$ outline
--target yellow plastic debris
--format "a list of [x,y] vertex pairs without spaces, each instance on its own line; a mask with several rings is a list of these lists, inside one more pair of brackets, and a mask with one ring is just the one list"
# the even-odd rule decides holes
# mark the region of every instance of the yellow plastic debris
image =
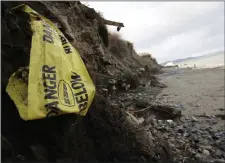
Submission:
[[21,118],[25,120],[33,120],[70,113],[73,113],[85,116],[92,102],[95,95],[95,87],[89,74],[81,58],[76,50],[72,46],[63,34],[51,21],[40,15],[35,11],[26,5],[21,5],[16,8],[21,9],[28,14],[29,14],[30,18],[31,29],[33,33],[32,38],[32,44],[30,53],[29,76],[28,75],[28,68],[21,68],[10,77],[6,90],[9,95],[17,107]]

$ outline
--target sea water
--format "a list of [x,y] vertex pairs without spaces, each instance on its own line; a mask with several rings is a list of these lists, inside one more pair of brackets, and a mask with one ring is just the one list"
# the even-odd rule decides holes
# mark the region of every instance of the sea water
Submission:
[[224,53],[220,53],[218,54],[217,54],[209,56],[205,56],[193,59],[192,59],[178,63],[176,64],[180,67],[184,67],[183,68],[187,67],[194,68],[211,68],[220,67],[224,67]]

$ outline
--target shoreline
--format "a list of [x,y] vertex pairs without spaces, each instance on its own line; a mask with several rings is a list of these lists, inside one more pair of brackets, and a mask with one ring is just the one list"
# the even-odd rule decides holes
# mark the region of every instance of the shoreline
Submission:
[[[201,103],[195,106],[202,110],[201,113],[205,111],[210,114],[214,114],[211,109],[215,110],[217,108],[224,108],[224,68],[218,67],[217,68],[197,69],[172,69],[168,70],[163,74],[158,75],[160,81],[168,86],[167,88],[163,89],[158,97],[162,100],[166,100],[167,102],[178,103],[183,103],[184,107],[191,108],[189,111],[192,111],[193,107],[194,103]],[[209,104],[211,107],[204,105],[204,110],[200,105],[205,103]],[[195,115],[196,111],[190,113]]]
[[169,68],[162,74],[157,75],[161,83],[168,85],[156,96],[157,101],[158,101],[165,105],[170,104],[177,107],[181,112],[181,117],[173,120],[153,120],[156,130],[151,130],[151,133],[157,133],[165,139],[169,141],[169,145],[171,148],[175,162],[191,162],[195,161],[205,163],[213,163],[220,162],[225,163],[225,126],[224,122],[225,118],[224,97],[224,68],[218,68],[196,69],[191,69]]

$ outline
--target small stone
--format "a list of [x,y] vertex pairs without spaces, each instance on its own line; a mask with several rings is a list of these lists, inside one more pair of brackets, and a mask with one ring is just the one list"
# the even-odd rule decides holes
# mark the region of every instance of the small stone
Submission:
[[181,133],[177,133],[178,137],[179,136],[183,135]]
[[191,131],[192,133],[196,133],[197,131],[197,129],[196,128],[192,128]]
[[152,134],[153,136],[157,136],[157,130],[155,129],[153,129]]
[[202,136],[201,134],[202,138],[207,138],[209,136],[206,134],[202,134]]
[[108,93],[108,89],[104,88],[103,87],[102,92],[107,93]]
[[173,129],[176,125],[177,124],[172,123],[172,125],[171,123],[169,127]]
[[133,100],[133,96],[131,95],[127,95],[127,98],[125,99],[129,100]]
[[197,152],[198,151],[200,153],[204,152],[203,151],[202,148],[198,148]]
[[195,156],[195,157],[197,160],[201,160],[202,158],[202,157],[198,152]]
[[214,120],[210,122],[212,123],[210,124],[214,125],[218,123],[216,120]]
[[183,134],[184,133],[184,129],[183,126],[178,126],[177,130],[175,130],[179,133]]
[[208,132],[205,130],[208,130],[208,126],[203,125],[202,127],[201,125],[201,130],[203,130],[204,132]]
[[215,133],[216,136],[221,137],[225,136],[225,132],[224,131],[220,131],[222,132]]
[[190,118],[187,114],[185,117],[185,120],[190,120]]
[[112,90],[114,90],[115,92],[116,88],[115,85],[114,87],[113,85]]
[[167,120],[168,123],[171,124],[173,123],[173,120]]
[[148,96],[150,99],[153,99],[154,97],[155,96],[152,95]]
[[116,84],[117,81],[114,79],[110,79],[109,82],[111,84]]
[[138,118],[138,123],[141,124],[146,120],[142,117],[140,118]]
[[185,133],[184,132],[184,137],[189,137],[190,135],[191,134]]
[[203,148],[210,151],[212,150],[212,146],[208,145],[206,146],[203,147]]
[[159,123],[162,123],[162,120],[158,120]]
[[175,145],[174,144],[170,144],[171,149],[172,148],[175,148]]
[[170,141],[173,142],[175,141],[175,138],[171,137],[173,138],[170,138]]
[[130,88],[130,84],[126,85],[125,89],[128,90]]
[[220,145],[219,146],[220,149],[225,152],[225,141],[221,141]]
[[198,120],[196,117],[192,116],[191,119],[195,122],[199,121]]
[[128,121],[132,124],[136,125],[139,124],[138,120],[135,116],[130,113],[126,111],[126,117]]
[[184,129],[185,128],[188,128],[190,126],[188,125],[190,124],[187,123],[183,124]]
[[212,134],[212,139],[217,140],[220,138],[215,134]]
[[215,145],[220,146],[220,145],[222,141],[220,140],[216,140],[215,143]]
[[204,145],[208,145],[209,143],[210,142],[206,139],[201,139],[199,144]]
[[223,155],[222,151],[218,149],[215,151],[215,155],[218,157],[222,157]]
[[198,137],[199,136],[197,136],[193,134],[191,134],[191,138],[195,143],[199,143],[200,141]]
[[216,134],[214,134],[218,132],[218,129],[216,128],[210,128],[209,131],[210,133],[215,135],[216,137]]
[[208,150],[204,149],[203,148],[203,153],[205,156],[209,156],[210,154],[210,152]]

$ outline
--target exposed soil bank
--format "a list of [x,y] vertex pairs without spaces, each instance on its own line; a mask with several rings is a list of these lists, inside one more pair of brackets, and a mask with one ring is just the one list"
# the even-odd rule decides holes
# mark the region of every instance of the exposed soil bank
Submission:
[[[151,75],[157,70],[159,66],[156,61],[150,57],[145,58],[143,63],[143,58],[137,55],[131,43],[108,33],[107,29],[100,16],[94,9],[89,8],[77,1],[69,2],[49,2],[45,1],[39,2],[9,2],[3,1],[2,3],[2,14],[1,18],[2,26],[1,30],[2,36],[2,47],[1,51],[2,59],[2,81],[1,85],[2,101],[2,153],[2,161],[58,161],[62,160],[67,161],[109,161],[113,162],[124,161],[139,161],[168,162],[169,155],[164,148],[167,142],[163,142],[156,137],[157,141],[153,141],[153,137],[138,123],[130,121],[130,117],[118,101],[112,102],[110,94],[115,94],[123,92],[127,90],[134,90],[141,84],[141,78],[144,86],[149,80],[153,79],[153,85],[158,85],[157,80]],[[23,121],[19,116],[16,106],[5,91],[10,76],[21,67],[28,66],[32,32],[30,30],[29,19],[25,13],[9,9],[23,3],[27,4],[32,8],[45,17],[56,23],[67,38],[80,54],[96,86],[97,92],[93,103],[89,110],[87,115],[83,117],[75,115],[66,115],[48,119],[29,121]]]

